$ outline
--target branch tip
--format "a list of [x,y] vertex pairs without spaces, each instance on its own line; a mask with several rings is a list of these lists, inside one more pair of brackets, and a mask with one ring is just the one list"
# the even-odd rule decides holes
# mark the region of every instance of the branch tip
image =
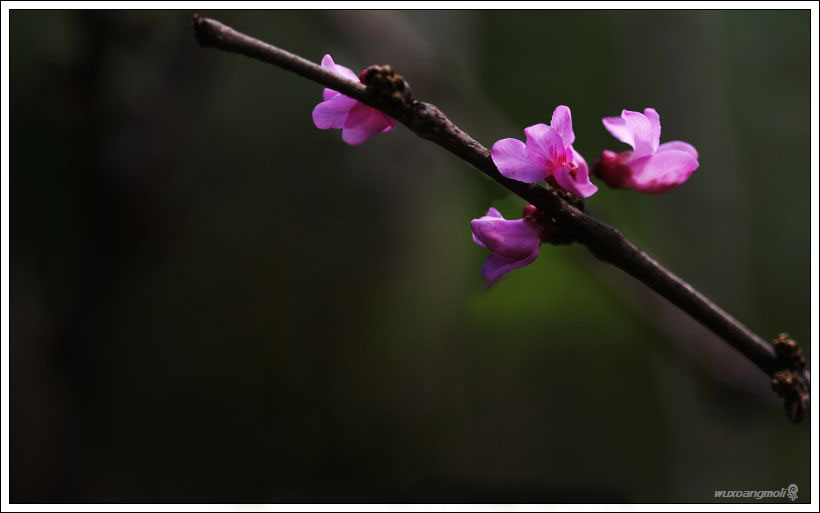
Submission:
[[195,12],[192,17],[191,25],[194,31],[195,37],[198,43],[202,47],[209,47],[210,45],[204,33],[205,31],[205,19]]

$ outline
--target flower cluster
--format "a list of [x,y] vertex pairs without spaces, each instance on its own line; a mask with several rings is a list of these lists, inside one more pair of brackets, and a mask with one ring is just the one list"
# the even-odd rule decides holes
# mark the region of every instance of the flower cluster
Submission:
[[582,198],[589,197],[597,191],[597,187],[589,181],[589,170],[585,160],[572,146],[575,136],[572,126],[571,113],[568,107],[561,105],[554,110],[549,126],[541,123],[525,128],[526,144],[515,138],[500,139],[492,146],[492,159],[501,174],[509,178],[528,183],[533,183],[543,180],[553,181],[564,190]]
[[609,187],[631,189],[646,193],[655,194],[665,192],[685,182],[698,167],[698,154],[694,147],[682,141],[673,141],[660,144],[661,127],[659,114],[652,108],[645,108],[643,114],[623,109],[620,117],[607,117],[603,119],[604,126],[616,139],[631,146],[633,150],[617,154],[608,150],[604,151],[599,162],[595,167],[595,172]]
[[[323,101],[316,106],[313,111],[313,120],[316,127],[320,129],[342,129],[342,137],[343,141],[353,146],[361,144],[376,134],[391,131],[395,128],[397,121],[373,108],[333,90],[325,88],[323,92]],[[359,78],[349,68],[336,64],[330,55],[325,55],[321,63],[322,67],[352,81],[358,82]]]
[[[606,149],[593,168],[594,174],[611,188],[623,188],[651,194],[662,193],[683,184],[698,167],[698,153],[692,145],[681,141],[673,141],[660,144],[660,117],[653,108],[645,108],[643,113],[623,110],[620,117],[603,117],[603,126],[617,139],[633,149],[618,153]],[[492,146],[491,157],[499,172],[507,178],[527,183],[543,181],[579,198],[588,198],[599,190],[590,180],[590,170],[585,160],[573,146],[575,139],[570,108],[560,104],[553,112],[549,125],[540,123],[524,128],[525,142],[512,138],[501,139]],[[532,263],[538,256],[546,225],[543,217],[533,205],[526,205],[522,219],[506,220],[495,208],[490,208],[484,216],[471,221],[473,241],[491,252],[482,269],[483,276],[492,284],[510,271]],[[393,131],[397,121],[371,107],[331,89],[324,89],[323,100],[313,110],[313,121],[318,129],[342,129],[342,140],[351,145],[359,145],[378,133]],[[351,70],[334,62],[330,55],[324,55],[322,67],[352,81],[360,80]]]
[[492,252],[483,265],[482,274],[489,282],[495,282],[505,273],[532,263],[539,255],[541,240],[545,227],[539,218],[537,210],[532,204],[524,207],[523,218],[516,220],[507,220],[494,208],[490,208],[483,217],[471,221],[473,240],[478,245],[488,249]]

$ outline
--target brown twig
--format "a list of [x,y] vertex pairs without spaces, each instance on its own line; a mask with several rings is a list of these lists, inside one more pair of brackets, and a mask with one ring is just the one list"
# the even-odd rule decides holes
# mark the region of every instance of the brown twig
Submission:
[[456,126],[435,105],[415,100],[407,83],[388,66],[372,66],[360,74],[361,83],[350,81],[296,55],[241,33],[215,20],[194,15],[193,21],[194,33],[200,45],[245,55],[280,67],[339,92],[377,109],[400,121],[416,134],[439,145],[473,166],[550,217],[553,224],[563,235],[555,240],[562,242],[573,240],[585,245],[596,257],[621,269],[641,281],[710,329],[733,346],[773,379],[773,389],[784,398],[788,417],[796,423],[803,418],[808,408],[809,373],[793,363],[798,360],[778,357],[773,345],[758,336],[687,283],[666,269],[638,248],[616,229],[585,213],[582,204],[573,197],[547,184],[528,184],[507,178],[500,174],[492,160],[490,151]]

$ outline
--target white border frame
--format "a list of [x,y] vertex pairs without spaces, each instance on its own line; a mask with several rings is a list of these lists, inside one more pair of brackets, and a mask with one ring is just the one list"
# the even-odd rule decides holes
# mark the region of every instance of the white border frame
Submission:
[[678,1],[661,3],[649,2],[531,2],[513,1],[504,3],[484,1],[446,2],[384,2],[360,1],[338,2],[212,2],[88,2],[29,2],[16,1],[2,3],[0,31],[2,38],[2,138],[0,149],[2,172],[0,184],[2,243],[0,302],[2,306],[0,332],[2,339],[2,425],[0,503],[4,511],[339,511],[545,511],[816,511],[818,506],[818,400],[816,392],[812,394],[810,417],[811,429],[811,504],[805,504],[634,504],[484,505],[424,504],[391,505],[387,504],[272,504],[264,505],[222,504],[211,505],[195,504],[9,504],[9,201],[9,11],[15,9],[188,9],[192,11],[223,8],[228,9],[341,9],[436,9],[541,8],[564,9],[736,9],[805,9],[811,11],[811,308],[811,354],[814,360],[818,355],[818,285],[820,278],[818,271],[818,196],[820,168],[818,156],[818,6],[816,2],[797,1],[769,2],[762,1],[732,2]]

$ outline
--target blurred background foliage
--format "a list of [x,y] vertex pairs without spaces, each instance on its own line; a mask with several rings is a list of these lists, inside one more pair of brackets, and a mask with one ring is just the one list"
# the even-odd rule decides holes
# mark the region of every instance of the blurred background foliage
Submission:
[[[487,252],[471,243],[468,221],[494,206],[516,217],[524,204],[453,156],[401,128],[354,149],[342,143],[339,132],[315,130],[310,114],[322,87],[265,64],[195,45],[188,11],[16,11],[11,12],[11,501],[277,502],[282,501],[480,501],[485,502],[712,501],[714,489],[779,489],[795,482],[802,500],[809,498],[809,424],[789,424],[764,375],[722,341],[617,269],[596,260],[581,246],[543,247],[540,259],[486,291],[478,272]],[[556,104],[571,105],[579,151],[592,163],[603,149],[623,149],[601,126],[601,117],[653,105],[661,114],[664,140],[685,139],[700,150],[701,167],[685,185],[663,197],[603,189],[586,203],[593,214],[621,229],[644,249],[767,339],[786,329],[809,351],[810,26],[808,12],[508,11],[232,11],[203,13],[318,62],[325,52],[356,71],[374,63],[390,63],[409,80],[417,97],[432,101],[483,144],[521,135],[526,125],[547,121]]]

